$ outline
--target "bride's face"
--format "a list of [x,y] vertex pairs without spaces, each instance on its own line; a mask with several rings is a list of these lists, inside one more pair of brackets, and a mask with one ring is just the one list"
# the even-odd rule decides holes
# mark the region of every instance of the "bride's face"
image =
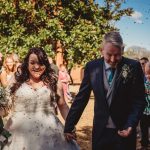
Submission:
[[28,69],[29,71],[30,76],[33,76],[31,77],[37,80],[39,80],[41,76],[44,72],[46,68],[45,65],[41,65],[36,54],[31,54],[29,57]]

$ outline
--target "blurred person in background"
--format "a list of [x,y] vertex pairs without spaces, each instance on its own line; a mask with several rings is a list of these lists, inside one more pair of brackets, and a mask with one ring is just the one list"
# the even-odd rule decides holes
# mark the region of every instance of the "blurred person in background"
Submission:
[[145,99],[147,103],[147,104],[143,113],[143,115],[140,121],[141,137],[141,146],[142,146],[140,150],[148,150],[149,139],[149,135],[150,119],[150,62],[147,62],[145,65],[145,78],[146,76],[145,85]]
[[21,62],[19,56],[15,53],[13,53],[11,54],[16,66],[16,70],[17,72],[17,68],[21,65]]
[[2,86],[5,87],[8,85],[9,85],[9,83],[14,76],[14,74],[16,70],[16,65],[14,60],[12,56],[13,55],[7,55],[4,60],[2,69],[0,77],[1,79]]
[[61,82],[62,82],[64,95],[66,101],[72,102],[72,98],[71,94],[69,90],[69,82],[71,81],[70,78],[70,77],[67,70],[66,66],[63,64],[61,64],[59,70],[59,76],[58,77]]
[[54,63],[54,60],[50,57],[48,57],[48,59],[52,69],[55,71],[56,75],[58,75],[59,71],[59,70],[58,66]]
[[1,75],[3,68],[3,56],[1,52],[0,55],[0,85],[2,85],[3,80],[1,76]]
[[[8,141],[8,139],[11,135],[4,127],[4,125],[2,117],[0,117],[0,148],[1,150]],[[3,60],[3,56],[1,52],[0,54],[0,73],[1,75]],[[1,83],[1,79],[0,81],[0,101],[2,97],[2,94],[1,96],[3,88],[1,86],[2,86]],[[0,108],[6,111],[5,106],[4,108],[1,104],[1,100],[0,103]]]
[[143,73],[145,73],[145,64],[149,61],[147,57],[142,57],[139,61],[142,67]]

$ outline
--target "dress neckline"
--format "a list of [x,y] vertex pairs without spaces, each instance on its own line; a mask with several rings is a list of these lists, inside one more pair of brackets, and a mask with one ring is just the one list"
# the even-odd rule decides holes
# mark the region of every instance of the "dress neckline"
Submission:
[[42,87],[35,88],[31,87],[33,86],[25,82],[23,83],[28,86],[28,87],[34,91],[37,91],[44,88],[44,87],[48,87],[46,85],[40,86]]

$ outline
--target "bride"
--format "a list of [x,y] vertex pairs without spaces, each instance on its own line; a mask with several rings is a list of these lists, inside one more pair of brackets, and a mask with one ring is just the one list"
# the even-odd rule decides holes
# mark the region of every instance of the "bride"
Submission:
[[[58,81],[57,83],[57,78],[54,71],[52,70],[45,52],[42,48],[31,48],[25,58],[21,66],[18,70],[15,75],[15,82],[10,88],[10,94],[12,98],[12,112],[8,121],[5,128],[12,133],[12,141],[8,143],[4,146],[3,150],[79,150],[79,147],[74,140],[70,142],[66,141],[63,134],[63,126],[59,119],[57,118],[56,113],[56,107],[58,106],[59,109],[63,118],[66,119],[69,109],[64,99],[61,83]],[[5,112],[1,111],[1,117]]]

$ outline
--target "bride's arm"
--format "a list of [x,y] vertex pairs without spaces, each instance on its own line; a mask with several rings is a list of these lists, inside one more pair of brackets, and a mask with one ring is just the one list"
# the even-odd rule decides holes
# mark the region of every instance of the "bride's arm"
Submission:
[[66,102],[64,98],[64,95],[62,85],[60,81],[58,84],[57,91],[57,93],[60,97],[57,104],[58,104],[58,107],[62,116],[65,121],[68,114],[69,110],[68,104],[67,106]]

